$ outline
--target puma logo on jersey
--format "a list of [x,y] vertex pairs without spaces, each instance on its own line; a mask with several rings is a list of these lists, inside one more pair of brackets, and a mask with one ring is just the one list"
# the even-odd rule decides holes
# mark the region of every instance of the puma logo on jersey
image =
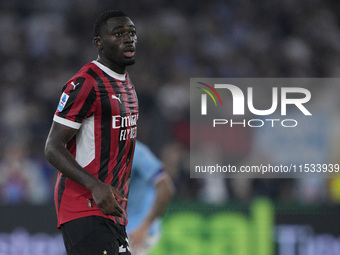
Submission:
[[112,95],[112,99],[116,99],[120,102],[118,103],[121,103],[120,95],[119,93],[119,97],[118,97],[114,95]]
[[73,80],[70,84],[73,86],[73,90],[77,89],[76,88],[79,84],[80,83],[74,84]]

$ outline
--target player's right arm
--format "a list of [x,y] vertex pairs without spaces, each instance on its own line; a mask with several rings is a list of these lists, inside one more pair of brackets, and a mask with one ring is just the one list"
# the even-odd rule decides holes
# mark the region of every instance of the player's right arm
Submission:
[[121,217],[125,214],[124,210],[120,207],[115,198],[115,196],[122,200],[126,201],[126,199],[113,187],[101,181],[80,166],[75,159],[67,149],[66,144],[73,138],[77,131],[78,130],[55,122],[53,122],[45,145],[45,154],[48,161],[65,176],[90,190],[94,200],[103,214]]

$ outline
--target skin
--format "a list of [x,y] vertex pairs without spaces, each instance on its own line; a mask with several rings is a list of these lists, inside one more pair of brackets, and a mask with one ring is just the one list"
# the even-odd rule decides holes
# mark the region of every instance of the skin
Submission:
[[[53,122],[45,145],[45,154],[47,159],[53,166],[70,179],[89,189],[95,202],[104,215],[111,215],[121,217],[126,213],[118,204],[116,197],[124,201],[128,200],[120,194],[117,189],[101,181],[92,175],[78,164],[74,158],[66,148],[66,144],[74,137],[78,130]],[[126,71],[126,66],[131,65],[135,62],[134,54],[130,53],[135,51],[137,40],[135,28],[133,22],[127,17],[116,17],[108,20],[102,28],[98,37],[94,38],[94,43],[98,50],[98,61],[112,70],[123,75]]]
[[136,47],[137,41],[136,30],[133,22],[127,17],[119,17],[108,20],[107,25],[103,26],[99,37],[94,38],[94,42],[98,50],[98,61],[108,67],[112,70],[123,75],[126,71],[126,66],[134,64],[134,56],[130,57],[126,56],[123,52],[134,52]]
[[173,196],[175,191],[173,183],[171,178],[165,171],[163,175],[158,181],[156,185],[156,197],[153,205],[149,213],[138,228],[129,235],[132,250],[138,250],[139,247],[143,247],[150,227],[153,221],[157,218],[163,215],[166,208],[166,206]]

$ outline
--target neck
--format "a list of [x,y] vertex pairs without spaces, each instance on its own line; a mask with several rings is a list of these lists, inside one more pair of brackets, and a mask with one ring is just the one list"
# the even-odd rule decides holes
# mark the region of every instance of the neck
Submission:
[[119,74],[125,74],[126,72],[126,67],[119,66],[114,63],[113,62],[106,59],[104,59],[99,56],[98,57],[96,61],[98,61],[100,63],[104,65],[113,71]]

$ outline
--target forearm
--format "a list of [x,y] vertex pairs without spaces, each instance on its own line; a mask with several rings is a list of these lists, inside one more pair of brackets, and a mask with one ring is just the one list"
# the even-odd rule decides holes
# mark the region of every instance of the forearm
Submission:
[[95,185],[97,185],[99,180],[87,171],[81,167],[70,153],[65,147],[64,145],[60,144],[55,145],[55,144],[51,145],[48,140],[45,149],[45,154],[48,161],[59,171],[67,177],[72,180],[78,183],[91,191]]
[[173,196],[174,194],[174,186],[170,177],[165,173],[161,180],[157,183],[156,188],[157,192],[156,193],[156,197],[152,207],[149,213],[145,219],[143,223],[144,224],[148,226],[150,226],[155,219],[163,215],[166,209],[166,207],[169,202]]
[[64,126],[53,121],[50,132],[47,138],[45,146],[45,155],[48,161],[58,170],[67,177],[85,187],[90,190],[100,181],[92,175],[78,164],[76,160],[66,148],[66,144],[75,136],[78,130]]

